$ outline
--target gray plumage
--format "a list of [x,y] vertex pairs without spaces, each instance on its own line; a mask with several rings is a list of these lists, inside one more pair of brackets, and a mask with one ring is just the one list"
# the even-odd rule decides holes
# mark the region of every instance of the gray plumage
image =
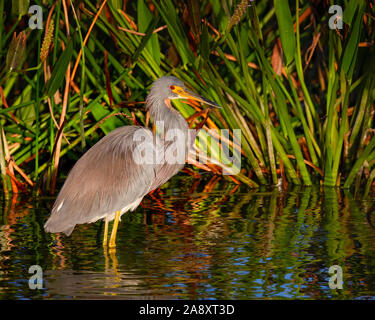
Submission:
[[135,140],[135,135],[147,137],[153,142],[156,154],[160,154],[163,149],[167,158],[168,152],[173,146],[173,142],[164,140],[165,136],[154,134],[150,129],[137,126],[127,126],[119,128],[109,133],[86,152],[76,163],[69,174],[53,206],[51,215],[44,227],[47,232],[63,232],[69,236],[77,224],[91,223],[101,219],[114,220],[115,212],[121,210],[121,214],[135,209],[142,200],[145,195],[162,185],[183,168],[187,155],[196,135],[195,133],[189,137],[188,126],[185,120],[178,111],[168,106],[170,99],[183,98],[171,90],[175,85],[184,88],[184,83],[174,77],[166,76],[155,81],[146,100],[146,104],[154,123],[163,120],[165,133],[172,129],[177,129],[184,134],[184,141],[180,146],[185,150],[182,163],[169,163],[165,161],[158,163],[139,163],[136,159],[143,155],[139,148],[141,142]]

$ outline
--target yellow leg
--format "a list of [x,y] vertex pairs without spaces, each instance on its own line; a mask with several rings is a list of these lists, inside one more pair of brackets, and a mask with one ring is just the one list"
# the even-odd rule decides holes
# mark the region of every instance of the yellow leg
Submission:
[[103,243],[103,247],[107,247],[108,232],[108,228],[109,222],[107,216],[105,220],[104,234]]
[[116,238],[117,230],[119,222],[120,216],[120,211],[116,211],[115,216],[114,222],[111,235],[109,242],[109,249],[115,249],[116,247]]

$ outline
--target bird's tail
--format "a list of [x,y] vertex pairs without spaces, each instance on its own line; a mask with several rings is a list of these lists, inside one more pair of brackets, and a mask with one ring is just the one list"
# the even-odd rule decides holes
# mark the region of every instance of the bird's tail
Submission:
[[57,233],[61,232],[65,233],[68,237],[71,234],[75,226],[76,225],[69,225],[69,226],[63,223],[57,216],[53,215],[51,215],[51,216],[47,221],[44,226],[44,228],[46,232]]

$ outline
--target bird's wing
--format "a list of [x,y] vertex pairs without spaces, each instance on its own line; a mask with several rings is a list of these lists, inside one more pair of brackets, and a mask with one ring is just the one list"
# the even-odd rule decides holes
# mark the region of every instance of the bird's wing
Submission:
[[139,163],[132,155],[140,155],[137,147],[140,143],[139,139],[134,139],[135,134],[153,139],[153,134],[149,129],[133,126],[126,126],[115,130],[104,137],[83,155],[74,166],[64,184],[53,207],[51,216],[45,225],[46,231],[71,233],[76,224],[90,223],[124,208],[134,209],[149,191],[155,177],[155,165],[151,163]]

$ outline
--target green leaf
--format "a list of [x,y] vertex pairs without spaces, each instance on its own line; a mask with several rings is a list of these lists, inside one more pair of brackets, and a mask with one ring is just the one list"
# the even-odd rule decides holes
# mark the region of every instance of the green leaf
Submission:
[[[146,36],[142,37],[142,39],[137,49],[134,53],[132,57],[133,62],[137,61],[138,58],[148,43],[150,39],[153,35],[152,34],[152,30],[154,30],[159,20],[159,17],[157,17],[148,27],[145,33],[146,33]],[[148,61],[151,65],[151,61],[149,60]],[[160,58],[160,52],[159,54],[159,60]]]
[[375,146],[375,137],[372,137],[371,141],[368,144],[365,148],[360,156],[356,161],[353,166],[345,182],[344,187],[344,188],[348,188],[351,186],[363,163],[368,157],[370,153],[374,150]]
[[[103,131],[106,134],[119,127],[124,125],[123,121],[122,121],[118,118],[114,116],[112,116],[105,120],[100,124],[100,127]],[[91,112],[94,117],[96,121],[100,121],[106,117],[110,115],[110,114],[109,110],[105,108],[99,103],[98,102],[94,102],[91,107]]]
[[349,0],[345,5],[345,9],[343,15],[343,20],[346,24],[351,25],[352,20],[354,15],[357,10],[358,6],[360,5],[362,1],[354,0]]
[[185,67],[189,62],[193,64],[195,62],[195,58],[193,53],[191,49],[186,35],[181,24],[179,16],[177,14],[175,6],[171,0],[163,0],[159,5],[158,1],[153,0],[153,2],[168,27],[168,31],[173,42],[183,62]]
[[352,63],[356,61],[356,58],[358,50],[358,44],[360,40],[361,28],[365,6],[364,6],[362,2],[358,9],[358,12],[354,19],[354,23],[351,29],[350,36],[344,51],[342,63],[342,67],[345,73],[348,74],[349,69]]
[[26,44],[26,35],[25,31],[22,31],[18,36],[14,36],[10,44],[8,52],[6,58],[6,69],[11,71],[19,69],[22,65],[23,62],[25,58]]
[[[34,104],[32,104],[17,110],[17,117],[23,121],[26,125],[31,127],[34,122],[36,118],[35,113],[35,108]],[[24,91],[21,96],[22,102],[27,102],[31,100],[32,93],[31,90],[29,91],[24,90]]]
[[296,41],[293,26],[293,22],[292,17],[289,6],[288,1],[282,0],[274,0],[275,11],[279,27],[280,33],[280,37],[283,50],[286,60],[286,65],[288,65],[294,58],[296,45]]
[[74,41],[70,40],[66,48],[61,55],[58,60],[53,70],[51,77],[47,83],[46,88],[46,92],[49,97],[52,97],[61,85],[63,82],[65,75],[67,69],[71,59],[73,52],[73,42]]
[[285,101],[285,97],[283,93],[275,81],[274,82],[270,77],[269,81],[275,95],[277,103],[277,108],[279,109],[280,117],[284,120],[288,134],[289,139],[295,155],[297,163],[301,173],[302,178],[306,186],[307,185],[312,185],[309,173],[306,167],[300,146],[299,147],[298,141],[291,123],[290,115],[288,113],[288,109]]
[[119,9],[123,9],[123,0],[111,0],[112,5],[114,9],[118,10]]
[[147,34],[146,36],[148,41],[145,44],[147,49],[150,53],[155,61],[157,65],[160,65],[160,49],[159,42],[157,34],[152,34],[156,24],[155,22],[159,19],[155,19],[148,8],[144,0],[138,0],[138,25],[139,31]]
[[28,13],[28,11],[30,4],[30,0],[13,0],[12,3],[12,14],[20,17]]

